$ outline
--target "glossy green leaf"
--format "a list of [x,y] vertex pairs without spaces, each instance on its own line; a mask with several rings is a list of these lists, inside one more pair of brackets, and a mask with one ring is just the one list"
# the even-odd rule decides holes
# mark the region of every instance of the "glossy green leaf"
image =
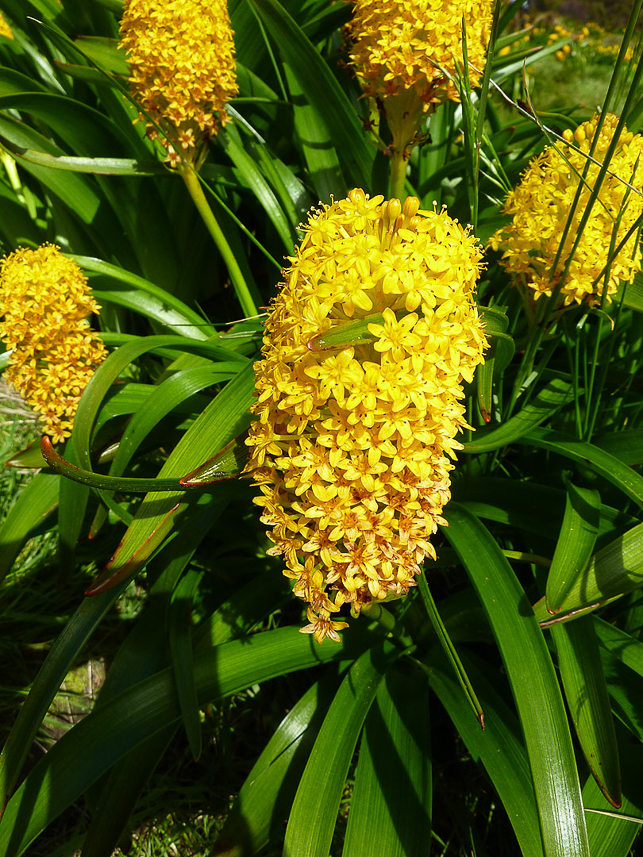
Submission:
[[626,666],[643,677],[643,644],[633,636],[594,615],[593,620],[600,645],[616,657]]
[[307,101],[302,88],[289,66],[285,65],[284,69],[290,92],[294,115],[295,129],[308,172],[319,200],[328,203],[338,190],[345,187],[338,154],[333,144],[324,116]]
[[439,612],[429,587],[425,574],[419,576],[418,585],[420,589],[420,594],[430,622],[436,635],[465,695],[478,722],[484,729],[484,713],[471,682],[462,663],[457,650],[451,639]]
[[528,758],[520,725],[514,713],[498,693],[498,679],[487,665],[478,665],[465,656],[466,668],[476,686],[486,713],[485,731],[481,730],[442,652],[434,648],[427,659],[430,685],[447,711],[474,760],[485,768],[502,802],[514,830],[523,857],[543,857],[543,848],[537,807]]
[[624,463],[631,466],[643,463],[643,429],[631,429],[620,432],[617,432],[597,437],[593,439],[593,444],[599,447],[611,455],[617,458]]
[[162,491],[175,492],[181,489],[182,485],[179,479],[174,479],[122,477],[109,476],[85,470],[76,466],[58,454],[48,437],[44,436],[42,442],[42,449],[43,455],[49,466],[66,478],[82,485],[105,490],[146,493],[152,491]]
[[[124,755],[143,741],[180,719],[180,711],[174,690],[172,673],[168,668],[141,682],[90,714],[58,741],[29,775],[8,803],[0,828],[0,852],[9,857],[18,857],[44,828]],[[339,645],[319,647],[310,637],[299,634],[299,629],[290,627],[243,638],[203,652],[195,657],[195,678],[200,706],[280,675],[357,655],[365,642],[356,635]]]
[[58,503],[61,477],[56,474],[38,473],[30,480],[10,509],[0,527],[0,581],[6,576],[30,535],[57,507]]
[[524,593],[502,553],[487,529],[460,505],[450,503],[446,515],[449,525],[444,532],[460,557],[486,611],[510,681],[525,737],[539,813],[545,854],[550,857],[590,857],[580,795],[580,789],[569,728],[555,672],[542,633],[529,609]]
[[[221,362],[182,370],[171,375],[160,384],[154,387],[152,392],[145,400],[145,407],[136,409],[119,442],[110,470],[110,476],[121,475],[136,451],[145,439],[158,425],[162,419],[177,408],[196,393],[214,384],[232,379],[240,369],[239,362]],[[180,484],[185,487],[192,487],[188,480],[182,479]],[[225,476],[236,475],[242,468],[238,468]]]
[[501,448],[517,441],[546,419],[550,417],[566,404],[573,400],[574,394],[572,386],[567,382],[558,378],[552,378],[538,393],[519,413],[512,417],[504,424],[486,433],[478,432],[475,441],[465,444],[463,452],[471,454],[488,452]]
[[602,668],[598,643],[594,629],[593,617],[588,616],[565,625],[553,626],[552,631],[557,650],[558,662],[566,700],[576,731],[577,736],[589,767],[601,790],[613,807],[621,806],[621,791],[619,757],[609,698]]
[[191,568],[184,576],[172,595],[169,620],[169,636],[172,668],[184,726],[193,758],[197,760],[201,754],[202,746],[198,699],[194,674],[194,661],[190,623],[194,597],[203,573]]
[[432,789],[428,686],[422,674],[392,669],[387,672],[366,719],[361,744],[342,857],[361,857],[365,854],[377,854],[383,857],[425,857],[431,846]]
[[546,596],[549,611],[555,614],[571,589],[575,581],[583,572],[591,558],[599,528],[600,514],[600,496],[597,491],[576,486],[567,480],[567,492],[565,512],[550,571],[547,580]]
[[494,333],[487,331],[490,335],[489,348],[485,355],[485,362],[476,370],[476,379],[478,395],[478,401],[480,412],[485,422],[489,422],[491,418],[493,399],[493,381],[499,382],[504,371],[512,360],[515,350],[515,343],[511,337],[503,333],[498,332]]
[[614,456],[592,444],[581,441],[557,431],[540,428],[535,428],[523,437],[519,438],[518,442],[555,452],[588,467],[606,479],[622,491],[638,505],[643,507],[643,477]]
[[75,43],[82,53],[108,72],[125,77],[129,74],[125,51],[119,48],[118,40],[109,38],[81,36],[76,39]]
[[216,333],[215,329],[197,313],[189,308],[183,301],[165,290],[134,274],[121,268],[98,259],[82,256],[73,256],[75,260],[83,270],[98,275],[102,275],[112,281],[108,289],[94,288],[98,283],[103,281],[90,276],[90,284],[98,301],[106,300],[134,309],[163,324],[172,330],[188,337],[204,340]]
[[236,167],[243,182],[256,196],[281,239],[286,251],[290,253],[293,249],[295,238],[294,231],[275,194],[256,163],[247,152],[238,129],[233,126],[220,132],[218,139],[220,144]]
[[[159,473],[160,478],[181,477],[192,470],[215,451],[219,451],[233,438],[247,429],[251,420],[249,409],[254,394],[254,374],[252,365],[248,364],[217,396],[183,436],[168,458]],[[139,557],[144,556],[146,551],[140,553],[161,526],[170,526],[172,516],[178,512],[183,498],[183,493],[158,494],[153,492],[146,496],[111,560],[109,566],[110,573],[132,573],[140,564]]]
[[583,802],[586,809],[596,809],[611,813],[609,815],[586,811],[586,820],[592,857],[629,857],[633,843],[640,829],[640,825],[626,821],[620,816],[634,816],[643,817],[643,793],[640,774],[643,763],[643,746],[634,744],[623,726],[617,722],[616,734],[621,765],[623,801],[620,809],[615,812],[601,792],[593,778],[589,777],[583,788]]
[[293,707],[275,731],[240,789],[236,802],[215,843],[212,857],[247,857],[260,851],[272,839],[279,841],[283,836],[283,825],[287,817],[309,754],[339,682],[335,674],[329,674],[320,682],[314,684]]
[[[284,853],[299,857],[328,857],[342,794],[353,754],[364,722],[384,674],[399,652],[389,643],[370,648],[353,665],[336,694],[323,723],[300,782],[292,807],[285,836]],[[324,796],[323,802],[319,802],[319,794]],[[310,812],[314,805],[315,813]]]
[[[582,574],[577,579],[560,605],[561,614],[601,603],[639,588],[643,585],[643,524],[639,524],[595,554]],[[549,618],[545,607],[539,603],[536,614],[540,622]]]
[[51,169],[101,175],[119,175],[130,176],[153,175],[165,175],[167,170],[162,163],[149,161],[143,162],[130,158],[98,158],[67,156],[56,156],[31,149],[27,149],[20,152],[21,160]]
[[616,293],[613,297],[613,300],[618,303],[622,300],[624,306],[639,312],[643,312],[643,276],[640,273],[636,274],[632,283],[620,283]]
[[[294,20],[277,0],[252,0],[253,3],[309,101],[326,123],[342,166],[348,187],[359,186],[368,189],[371,183],[371,167],[374,157],[374,151],[366,142],[361,124],[351,103],[322,57]],[[343,188],[335,188],[336,193],[344,192]]]

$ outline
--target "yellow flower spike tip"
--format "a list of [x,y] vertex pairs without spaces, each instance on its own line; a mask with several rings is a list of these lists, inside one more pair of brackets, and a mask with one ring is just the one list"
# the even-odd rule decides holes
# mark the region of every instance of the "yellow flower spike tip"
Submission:
[[80,397],[99,364],[106,358],[106,351],[96,332],[85,324],[85,318],[101,309],[89,293],[86,278],[76,263],[62,254],[59,248],[53,245],[44,245],[35,250],[18,249],[2,261],[0,268],[0,335],[11,352],[5,378],[40,416],[44,432],[57,442],[69,436]]
[[[284,555],[285,575],[294,581],[293,593],[309,604],[307,631],[320,643],[327,636],[334,640],[347,624],[337,614],[345,603],[355,617],[368,604],[407,594],[426,556],[436,558],[430,541],[450,496],[450,478],[459,430],[465,426],[462,380],[470,382],[487,344],[473,296],[482,252],[475,237],[444,211],[420,211],[417,198],[384,200],[355,189],[344,199],[313,213],[266,321],[262,361],[256,363],[256,416],[249,433],[250,458],[246,470],[261,489],[262,521],[271,527],[272,555]],[[316,340],[360,323],[370,336],[336,349],[314,348]]]
[[194,162],[205,143],[213,137],[227,120],[226,105],[238,92],[235,65],[233,36],[226,0],[126,0],[120,26],[121,46],[126,50],[130,73],[129,81],[131,92],[151,119],[167,134],[168,139],[158,133],[156,127],[146,119],[147,134],[152,139],[158,139],[167,150],[170,165],[177,166],[180,152],[188,161]]
[[[597,113],[591,120],[580,125],[573,134],[567,129],[563,135],[567,144],[559,146],[564,157],[553,147],[548,147],[530,163],[519,184],[508,196],[503,211],[513,216],[512,221],[494,234],[488,243],[494,249],[503,251],[501,263],[516,279],[523,277],[538,299],[542,294],[551,295],[564,271],[600,168],[617,127],[618,119],[614,114],[606,114],[593,157],[598,163],[591,163],[556,270],[551,271],[580,180],[587,163],[587,154],[594,139],[599,118]],[[616,249],[643,212],[643,199],[639,191],[643,180],[643,135],[630,133],[624,126],[610,161],[609,172],[604,179],[559,294],[559,303],[565,306],[588,299],[590,304],[600,304],[604,284],[604,276],[611,244]],[[634,232],[612,260],[606,299],[616,291],[620,281],[630,282],[641,267],[641,251]]]
[[463,69],[462,28],[463,16],[466,23],[470,81],[472,87],[479,85],[492,23],[492,0],[355,0],[353,18],[348,28],[352,41],[351,59],[366,95],[378,98],[384,106],[396,151],[409,155],[423,115],[430,107],[447,99],[460,100],[456,87],[443,70],[452,76],[456,76],[456,66]]

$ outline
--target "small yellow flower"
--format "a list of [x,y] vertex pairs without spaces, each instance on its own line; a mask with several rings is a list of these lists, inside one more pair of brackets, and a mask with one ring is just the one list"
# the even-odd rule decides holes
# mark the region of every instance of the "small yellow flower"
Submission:
[[[418,199],[384,201],[355,189],[344,199],[313,213],[266,321],[262,362],[256,363],[256,417],[249,434],[250,459],[246,469],[261,489],[262,520],[271,527],[272,555],[283,555],[294,594],[309,604],[307,631],[320,643],[326,636],[336,640],[345,622],[333,619],[346,602],[355,616],[368,604],[407,593],[426,556],[436,557],[430,538],[442,522],[441,510],[450,497],[450,478],[459,430],[465,425],[462,380],[470,381],[487,345],[473,297],[482,255],[476,239],[443,211],[419,211]],[[316,341],[363,320],[363,329],[355,343],[333,349],[315,347]]]
[[14,39],[13,33],[8,23],[1,12],[0,15],[0,35],[9,39]]
[[3,260],[0,269],[0,335],[11,354],[5,378],[40,415],[43,431],[57,442],[69,436],[80,397],[99,364],[105,359],[106,351],[98,336],[84,321],[90,314],[98,311],[99,307],[88,292],[87,280],[76,263],[64,256],[56,246],[44,245],[35,250],[19,249]]
[[383,104],[395,146],[401,150],[410,145],[423,115],[430,107],[447,99],[459,100],[457,89],[452,79],[457,76],[456,67],[463,69],[463,16],[466,22],[466,28],[470,83],[473,88],[479,84],[484,66],[492,19],[493,0],[355,0],[353,17],[348,29],[353,42],[351,59],[366,95],[377,97]]
[[189,160],[194,161],[202,145],[213,137],[227,120],[226,104],[238,91],[235,68],[233,35],[226,0],[126,0],[120,26],[121,46],[126,50],[130,73],[129,83],[132,93],[148,116],[162,128],[169,139],[159,134],[152,122],[146,121],[147,134],[152,139],[159,139],[167,150],[170,163],[174,166],[179,162],[179,151]]
[[[524,277],[536,299],[543,294],[550,295],[559,282],[567,263],[601,165],[614,135],[619,120],[612,114],[606,114],[593,157],[597,163],[590,164],[576,209],[556,269],[551,271],[596,131],[599,115],[578,127],[574,133],[566,129],[563,135],[566,143],[559,148],[548,147],[530,163],[519,184],[508,196],[503,211],[513,216],[512,221],[494,234],[489,243],[493,249],[503,251],[501,262],[514,277]],[[600,303],[611,243],[618,252],[610,265],[607,299],[616,291],[620,280],[630,282],[641,267],[641,250],[636,239],[636,230],[619,250],[620,244],[643,212],[643,200],[640,189],[643,179],[643,136],[631,134],[624,126],[609,164],[609,173],[605,176],[560,292],[560,302],[565,305],[580,303],[586,296],[591,304]]]

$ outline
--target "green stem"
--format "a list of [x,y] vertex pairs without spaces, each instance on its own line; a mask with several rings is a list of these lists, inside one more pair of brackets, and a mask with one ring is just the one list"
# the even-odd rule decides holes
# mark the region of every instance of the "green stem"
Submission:
[[425,574],[423,573],[418,576],[418,583],[421,597],[434,630],[443,649],[456,675],[458,682],[463,690],[471,708],[482,728],[484,729],[484,715],[483,710],[454,645],[442,620],[428,585]]
[[205,196],[202,185],[197,172],[191,165],[182,165],[179,169],[188,191],[219,251],[227,268],[244,315],[248,317],[254,317],[258,315],[258,311],[245,278],[229,245]]
[[390,184],[390,199],[397,198],[400,202],[404,202],[405,196],[404,190],[406,177],[407,160],[404,156],[404,147],[396,147],[392,154],[391,159]]

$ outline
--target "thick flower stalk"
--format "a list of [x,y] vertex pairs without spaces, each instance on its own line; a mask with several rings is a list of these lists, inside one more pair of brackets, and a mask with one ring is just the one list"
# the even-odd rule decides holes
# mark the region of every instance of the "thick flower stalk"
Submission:
[[[547,148],[530,163],[519,184],[508,196],[504,208],[505,213],[513,216],[511,222],[497,231],[488,242],[493,249],[504,251],[500,262],[516,280],[526,282],[536,299],[544,294],[550,296],[559,283],[569,262],[568,270],[559,292],[559,304],[566,306],[587,299],[591,305],[600,303],[604,288],[606,270],[609,269],[606,301],[616,291],[620,281],[630,282],[641,267],[641,250],[635,226],[643,213],[641,186],[643,182],[643,135],[629,133],[624,126],[581,237],[570,263],[569,258],[600,170],[614,136],[618,122],[616,115],[606,114],[588,169],[588,155],[596,133],[599,115],[580,125],[573,133],[567,129],[563,134],[566,144]],[[582,181],[582,188],[577,206],[572,214],[572,204]],[[566,239],[561,250],[559,245],[564,234]],[[565,229],[571,214],[571,226]]]
[[[195,161],[204,143],[213,137],[227,120],[226,105],[238,92],[235,68],[233,35],[226,0],[126,0],[120,26],[121,46],[126,50],[130,73],[129,82],[132,93],[153,123],[144,117],[148,136],[152,139],[159,139],[168,152],[168,158],[173,167],[180,161],[179,152],[190,162]],[[154,123],[168,136],[159,135]]]
[[473,296],[481,254],[476,238],[443,211],[420,211],[417,198],[384,202],[381,195],[370,199],[360,190],[353,190],[348,197],[312,215],[266,323],[262,361],[256,364],[256,416],[247,441],[252,453],[246,469],[261,489],[262,520],[272,528],[270,554],[284,556],[286,576],[294,580],[294,594],[309,604],[306,628],[320,642],[347,625],[335,616],[346,602],[355,616],[368,604],[408,593],[425,557],[436,557],[430,538],[442,521],[441,511],[450,498],[450,478],[459,430],[465,425],[462,380],[470,381],[487,345]]
[[393,139],[394,153],[407,157],[415,139],[424,113],[431,107],[448,99],[459,100],[458,90],[453,81],[464,67],[462,22],[464,17],[466,28],[469,80],[472,88],[479,84],[487,50],[492,20],[493,0],[374,0],[355,0],[353,18],[348,28],[352,39],[351,60],[366,95],[378,98],[385,111]]
[[81,395],[98,366],[106,358],[106,351],[97,334],[84,322],[87,316],[98,311],[99,307],[88,291],[87,279],[73,260],[66,258],[56,246],[44,245],[35,250],[19,249],[3,260],[0,269],[0,335],[11,352],[5,378],[40,416],[44,432],[56,442],[69,436]]

